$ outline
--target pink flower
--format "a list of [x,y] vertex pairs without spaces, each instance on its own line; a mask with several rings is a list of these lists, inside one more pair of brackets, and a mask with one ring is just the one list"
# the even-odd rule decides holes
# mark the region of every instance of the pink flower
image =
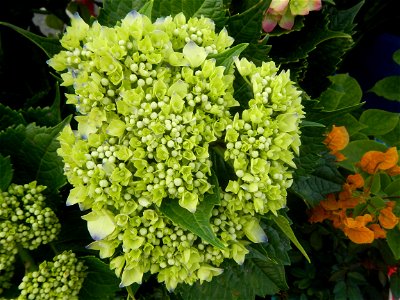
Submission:
[[307,15],[311,11],[321,10],[322,5],[320,0],[272,0],[270,5],[268,9],[266,10],[262,24],[263,30],[266,32],[272,32],[276,25],[284,29],[289,30],[293,27],[294,23],[294,19],[296,15]]

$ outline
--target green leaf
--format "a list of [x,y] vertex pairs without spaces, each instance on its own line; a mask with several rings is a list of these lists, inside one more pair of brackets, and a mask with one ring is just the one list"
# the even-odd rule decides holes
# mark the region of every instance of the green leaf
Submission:
[[157,18],[171,15],[173,16],[182,12],[188,20],[191,17],[199,17],[203,16],[212,19],[216,24],[217,28],[222,28],[225,20],[225,12],[224,5],[222,0],[176,0],[172,1],[168,0],[154,0],[152,16],[153,20],[157,19]]
[[400,76],[392,75],[394,76],[389,76],[384,78],[380,80],[374,85],[370,91],[374,92],[376,94],[389,100],[398,101],[400,102]]
[[152,0],[149,1],[143,5],[141,9],[139,10],[139,14],[140,13],[146,16],[150,19],[151,19],[152,12],[153,6],[154,1]]
[[247,43],[243,43],[235,46],[218,54],[213,55],[209,55],[208,58],[213,58],[216,60],[216,64],[219,66],[223,66],[226,68],[224,72],[225,74],[228,73],[231,68],[232,64],[234,63],[234,59],[239,56],[241,52],[245,50],[249,44]]
[[343,10],[338,10],[334,7],[330,7],[329,11],[328,13],[332,15],[331,19],[331,23],[329,25],[330,29],[338,31],[342,31],[351,34],[353,33],[353,29],[357,26],[354,22],[354,20],[363,5],[365,1],[361,1],[349,9]]
[[32,123],[27,126],[20,125],[14,128],[10,128],[0,133],[0,144],[2,145],[0,152],[4,155],[10,155],[15,171],[14,178],[16,183],[24,183],[36,180],[39,184],[47,186],[50,191],[56,191],[65,184],[66,180],[63,171],[63,164],[61,159],[56,152],[59,146],[59,143],[56,138],[65,125],[69,123],[71,117],[67,117],[62,123],[50,128],[44,127],[39,127]]
[[258,1],[255,5],[243,12],[239,14],[234,15],[228,19],[227,25],[229,34],[234,38],[236,43],[240,43],[244,42],[255,43],[260,39],[261,33],[262,28],[261,28],[263,16],[265,11],[270,5],[270,1]]
[[318,127],[325,128],[326,126],[317,122],[307,121],[308,120],[303,120],[302,122],[301,120],[300,126],[301,128],[308,127]]
[[395,62],[400,65],[400,49],[399,49],[394,52],[392,57]]
[[21,113],[12,109],[11,108],[0,103],[0,131],[4,130],[11,126],[16,125],[23,124],[21,125],[26,125],[26,122],[24,118]]
[[400,197],[400,188],[399,190],[400,182],[400,178],[398,179],[397,179],[387,186],[384,191],[388,196],[393,197]]
[[347,288],[345,282],[342,280],[341,280],[336,283],[333,291],[335,296],[334,300],[347,300]]
[[360,103],[362,96],[362,92],[361,88],[356,80],[347,74],[337,74],[339,75],[330,76],[328,77],[332,84],[329,88],[322,93],[319,99],[319,107],[323,108],[323,111],[334,111],[338,109],[350,107]]
[[387,133],[383,135],[379,135],[377,138],[378,138],[388,145],[391,146],[397,146],[397,148],[400,148],[400,119],[399,121],[394,129]]
[[327,194],[337,192],[341,190],[341,185],[314,175],[307,176],[309,177],[303,176],[299,177],[292,185],[291,190],[293,192],[302,198],[308,205],[313,206],[317,205],[320,201],[324,199]]
[[309,121],[313,121],[318,122],[327,126],[335,124],[338,117],[342,117],[343,115],[355,110],[359,109],[363,104],[364,103],[360,103],[349,107],[343,108],[328,112],[322,111],[318,111],[314,110],[309,112],[307,118]]
[[97,300],[101,299],[107,300],[116,299],[116,293],[120,290],[119,285],[119,279],[116,277],[114,272],[110,270],[109,266],[103,262],[99,259],[93,256],[87,256],[79,258],[84,261],[84,264],[88,267],[87,274],[82,287],[79,294],[79,299],[92,300]]
[[300,243],[297,239],[291,227],[290,226],[288,219],[281,215],[271,215],[271,218],[282,231],[292,242],[304,256],[307,260],[310,264],[311,263],[310,259],[304,249]]
[[223,190],[225,189],[229,182],[229,180],[233,180],[237,177],[234,171],[233,166],[224,160],[224,153],[225,149],[220,146],[215,146],[211,148],[210,149],[210,155],[212,163],[213,169],[214,170],[218,179],[218,182],[220,186]]
[[1,169],[0,176],[0,192],[2,191],[6,191],[8,187],[12,181],[13,175],[13,170],[10,158],[9,156],[5,157],[0,154],[0,171]]
[[350,137],[357,133],[361,130],[367,127],[367,125],[360,123],[352,114],[348,113],[341,116],[336,117],[335,121],[335,125],[338,126],[345,126],[347,131],[348,131]]
[[383,135],[389,132],[394,129],[399,121],[400,114],[377,109],[368,109],[361,114],[359,121],[363,124],[367,126],[367,128],[363,129],[361,132],[366,134],[375,136],[379,135]]
[[43,108],[39,107],[34,108],[30,107],[26,110],[22,110],[21,112],[28,123],[34,122],[41,126],[45,126],[49,127],[54,126],[58,124],[62,121],[61,117],[60,106],[60,92],[58,84],[56,86],[56,95],[53,103],[49,108],[48,106]]
[[243,51],[242,56],[253,62],[256,66],[261,66],[263,61],[264,62],[269,61],[269,59],[268,54],[271,49],[271,45],[266,44],[267,40],[265,38],[262,43],[256,42],[258,43],[250,43],[247,48]]
[[392,229],[387,231],[387,234],[386,239],[391,250],[393,254],[395,259],[398,260],[400,259],[400,231],[397,225],[396,227]]
[[133,10],[137,11],[143,7],[149,0],[103,0],[103,8],[100,9],[100,12],[97,20],[101,25],[113,27],[119,21],[124,18],[127,14]]
[[394,298],[397,299],[400,297],[400,276],[399,272],[397,272],[391,276],[390,279],[390,289],[392,293]]
[[23,29],[11,24],[4,22],[0,22],[0,25],[3,25],[8,27],[14,30],[20,34],[27,38],[35,44],[44,51],[49,58],[53,57],[55,54],[59,53],[62,49],[62,47],[58,39],[42,37],[31,32]]
[[358,141],[353,141],[348,144],[341,152],[346,158],[344,161],[338,162],[338,165],[346,169],[355,172],[355,164],[360,161],[362,156],[368,151],[376,150],[377,151],[386,151],[387,147],[382,144],[372,140],[356,140]]
[[265,221],[269,221],[263,228],[268,238],[268,242],[264,243],[254,243],[248,246],[251,250],[251,257],[258,258],[265,260],[270,260],[275,263],[280,264],[286,265],[290,265],[290,258],[288,252],[291,248],[289,238],[278,228],[276,228],[276,224],[269,220]]
[[214,186],[213,190],[213,194],[207,193],[202,201],[198,205],[195,213],[192,213],[179,205],[178,201],[171,199],[165,199],[160,207],[160,211],[166,215],[170,220],[182,227],[190,231],[214,246],[220,248],[225,248],[224,244],[216,237],[210,225],[210,219],[214,206],[219,204],[221,200],[220,197],[218,179],[213,171],[211,178],[211,182]]
[[367,182],[371,184],[370,190],[372,194],[376,195],[380,193],[381,187],[380,176],[373,176],[369,177],[372,178],[369,180],[372,180],[372,184],[367,178]]
[[216,277],[210,282],[205,282],[201,285],[197,282],[191,286],[183,285],[179,288],[179,292],[184,300],[196,300],[200,299],[209,300],[213,299],[224,300],[245,300],[254,299],[258,296],[264,297],[267,295],[273,295],[277,293],[281,290],[286,290],[288,287],[286,283],[284,269],[283,265],[273,263],[272,261],[267,261],[259,259],[246,259],[243,265],[234,265],[236,264],[223,265],[224,271],[222,274]]

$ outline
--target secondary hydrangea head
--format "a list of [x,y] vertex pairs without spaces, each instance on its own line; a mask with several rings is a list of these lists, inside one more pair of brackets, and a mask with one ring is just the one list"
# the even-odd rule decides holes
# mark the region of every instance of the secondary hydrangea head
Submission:
[[33,299],[49,299],[72,300],[77,300],[79,292],[81,288],[86,275],[86,268],[83,263],[77,259],[75,254],[70,251],[66,251],[53,258],[53,261],[45,261],[40,264],[37,271],[31,272],[24,276],[21,283],[18,288],[22,291],[17,300]]
[[[297,127],[301,112],[299,94],[290,81],[287,73],[276,74],[276,69],[268,63],[259,70],[249,62],[250,70],[244,75],[252,78],[255,97],[241,117],[231,115],[230,108],[239,105],[233,96],[234,67],[227,70],[208,55],[220,54],[234,42],[225,29],[216,34],[213,21],[203,17],[186,19],[183,14],[159,19],[153,23],[145,16],[132,12],[111,29],[95,22],[90,26],[77,16],[60,42],[65,49],[50,60],[49,64],[60,72],[66,86],[72,85],[76,93],[68,95],[68,103],[76,105],[78,128],[74,130],[67,126],[59,137],[61,147],[58,152],[65,162],[65,173],[73,187],[67,201],[68,205],[78,204],[82,210],[91,210],[83,217],[87,222],[89,232],[95,241],[87,247],[100,251],[100,258],[110,258],[110,266],[121,279],[121,287],[140,282],[145,272],[157,273],[159,281],[164,282],[170,291],[178,284],[208,281],[221,273],[220,264],[227,258],[243,264],[247,243],[267,241],[256,213],[262,214],[270,210],[275,211],[282,207],[285,195],[282,190],[290,185],[290,172],[279,164],[293,165],[289,144],[297,151],[299,143]],[[257,127],[269,127],[269,122],[273,123],[272,131],[266,130],[264,146],[275,143],[279,146],[268,147],[256,161],[255,149],[239,149],[244,154],[239,157],[253,164],[250,170],[235,164],[236,172],[272,172],[274,185],[261,187],[261,192],[274,194],[258,203],[247,200],[254,194],[221,190],[222,201],[212,212],[211,229],[225,247],[218,248],[206,242],[188,230],[177,225],[160,212],[160,206],[166,201],[178,201],[179,205],[193,214],[213,187],[209,180],[212,164],[208,150],[213,144],[246,143],[254,126],[259,135],[251,138],[263,139]],[[258,175],[251,179],[238,175],[238,189],[257,194]],[[258,126],[258,121],[248,120],[257,109],[263,110],[262,125]],[[237,123],[246,125],[237,129],[237,136],[230,136]],[[245,69],[246,62],[242,61],[238,68]],[[261,160],[269,158],[271,163],[265,163]],[[233,159],[227,153],[227,160]],[[267,95],[263,94],[267,86]]]
[[294,24],[294,20],[296,15],[302,15],[300,16],[308,15],[310,11],[320,10],[322,6],[321,0],[272,0],[269,7],[265,12],[263,21],[262,26],[265,32],[272,32],[274,28],[278,25],[282,28],[288,30],[292,29]]

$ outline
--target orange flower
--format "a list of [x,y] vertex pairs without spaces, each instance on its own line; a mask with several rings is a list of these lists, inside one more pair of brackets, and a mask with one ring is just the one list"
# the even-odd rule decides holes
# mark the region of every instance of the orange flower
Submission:
[[374,233],[374,237],[375,239],[382,238],[386,238],[386,231],[378,224],[375,223],[368,226],[368,228],[372,230]]
[[353,208],[360,203],[365,201],[360,197],[353,197],[352,192],[352,186],[346,183],[343,185],[343,189],[339,194],[339,200],[338,202],[341,208],[342,207],[343,209],[352,208]]
[[387,170],[395,167],[398,161],[398,155],[396,147],[390,147],[386,152],[376,151],[369,151],[364,154],[360,161],[359,166],[366,172],[370,174],[374,174],[379,170]]
[[357,173],[353,175],[349,175],[346,180],[346,181],[349,186],[351,190],[355,190],[364,186],[364,180],[361,174]]
[[310,213],[309,222],[312,223],[322,222],[325,220],[330,218],[331,216],[331,212],[326,211],[324,208],[319,205],[315,207],[310,211]]
[[391,229],[395,227],[398,223],[399,222],[399,218],[392,212],[392,207],[388,206],[387,207],[382,209],[378,218],[379,220],[379,222],[383,228],[387,229]]
[[339,151],[344,149],[347,145],[349,142],[349,135],[345,127],[344,126],[340,126],[336,127],[334,124],[333,127],[331,131],[327,136],[324,141],[324,144],[331,150],[331,154],[336,156],[337,161],[341,161],[345,159],[345,156],[339,152]]
[[375,236],[373,231],[365,226],[368,223],[372,221],[372,216],[368,214],[362,216],[358,216],[354,219],[355,218],[345,218],[343,221],[343,226],[344,224],[343,230],[345,234],[349,239],[355,243],[359,244],[372,243]]

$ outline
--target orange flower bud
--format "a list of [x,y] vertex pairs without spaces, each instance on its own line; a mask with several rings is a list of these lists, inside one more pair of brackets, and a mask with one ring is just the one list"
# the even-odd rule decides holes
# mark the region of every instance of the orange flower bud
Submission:
[[386,207],[381,210],[378,218],[379,220],[379,222],[383,228],[387,229],[391,229],[395,227],[398,223],[399,222],[399,218],[395,215],[394,215],[392,211],[392,207]]

